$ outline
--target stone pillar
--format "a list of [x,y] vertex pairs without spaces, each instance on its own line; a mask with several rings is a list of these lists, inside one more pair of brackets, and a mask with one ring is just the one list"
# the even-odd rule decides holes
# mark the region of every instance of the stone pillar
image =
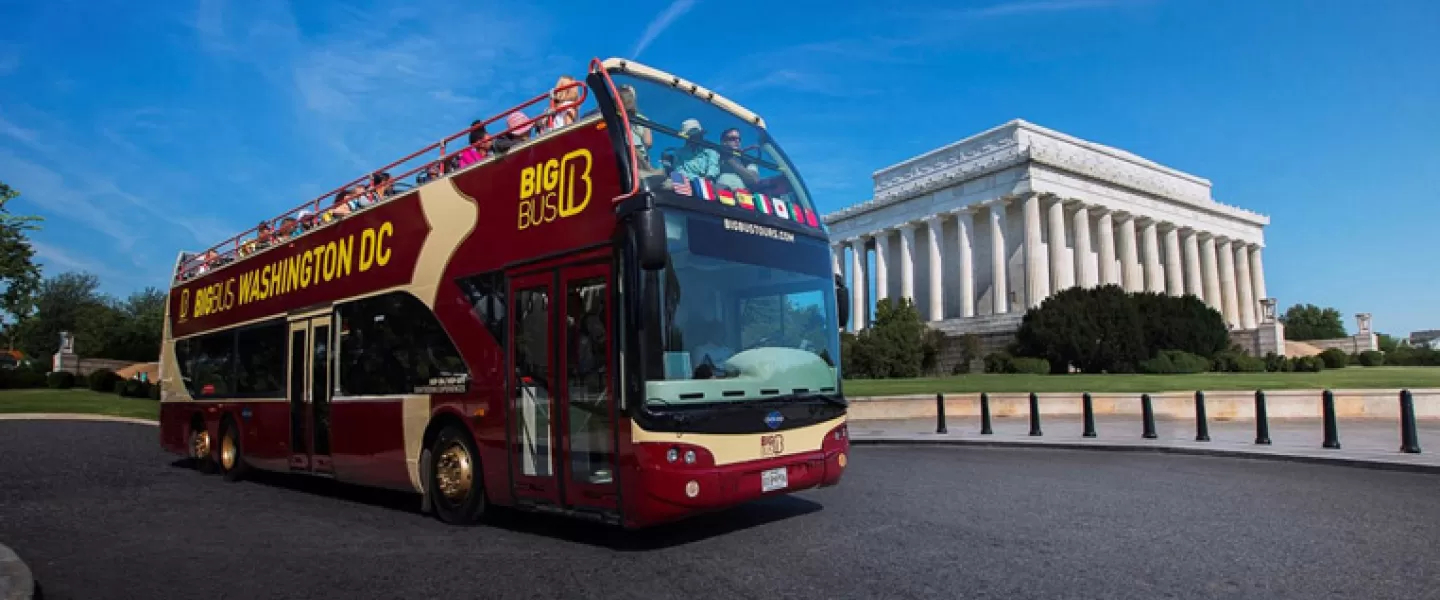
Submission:
[[914,223],[904,223],[900,228],[902,240],[900,256],[901,286],[901,297],[907,299],[914,300],[914,267],[913,260],[915,249],[915,238]]
[[1024,230],[1025,269],[1027,286],[1025,292],[1027,306],[1036,308],[1049,294],[1048,275],[1041,265],[1041,235],[1040,202],[1038,195],[1032,194],[1023,200]]
[[1182,268],[1181,252],[1178,229],[1173,226],[1165,231],[1164,242],[1165,270],[1167,281],[1167,290],[1171,296],[1182,296],[1184,292],[1184,280]]
[[1198,239],[1196,231],[1192,230],[1187,230],[1184,236],[1185,271],[1184,275],[1187,293],[1203,300],[1205,296]]
[[943,319],[944,312],[943,295],[943,274],[941,253],[940,249],[943,229],[940,217],[932,216],[925,220],[928,227],[928,280],[929,320],[934,321],[939,321]]
[[1049,242],[1049,268],[1051,276],[1051,291],[1058,292],[1073,287],[1075,279],[1072,261],[1067,259],[1067,239],[1064,200],[1057,199],[1052,202],[1048,208]]
[[992,246],[992,269],[992,298],[994,314],[1006,314],[1009,310],[1008,287],[1007,282],[1006,247],[1004,231],[1005,226],[1004,217],[1005,206],[1003,202],[996,202],[989,205],[990,211],[990,222]]
[[1223,315],[1223,304],[1220,290],[1221,288],[1216,251],[1216,241],[1214,237],[1208,235],[1201,241],[1201,258],[1204,283],[1204,299],[1207,304]]
[[974,214],[969,210],[962,210],[955,213],[957,221],[957,258],[959,272],[960,316],[966,318],[975,316],[975,297],[973,255],[974,224],[973,219]]
[[851,253],[850,261],[851,269],[851,278],[850,285],[852,298],[851,303],[852,307],[851,332],[857,332],[864,328],[868,312],[865,301],[865,288],[863,263],[865,255],[865,241],[862,237],[850,241]]
[[845,248],[845,244],[832,244],[830,247],[831,251],[832,265],[833,272],[837,274],[843,274],[842,258],[844,254]]
[[1143,226],[1143,241],[1144,269],[1146,284],[1146,288],[1148,292],[1165,293],[1164,275],[1162,271],[1159,250],[1157,223],[1153,220],[1147,220]]
[[1218,242],[1216,251],[1220,269],[1220,293],[1225,321],[1233,328],[1239,327],[1240,323],[1237,296],[1237,289],[1235,277],[1234,256],[1231,241],[1227,239],[1223,239]]
[[1285,340],[1283,330],[1283,325],[1277,320],[1275,312],[1276,300],[1272,298],[1263,298],[1258,301],[1261,312],[1258,327],[1257,337],[1259,354],[1263,356],[1269,353],[1274,353],[1282,356],[1286,355]]
[[1257,300],[1267,298],[1263,266],[1261,257],[1262,249],[1261,245],[1255,245],[1251,247],[1250,258],[1250,270],[1252,282],[1252,287],[1254,295]]
[[874,234],[875,252],[875,265],[874,269],[875,289],[875,298],[877,303],[882,300],[894,304],[894,300],[891,296],[888,286],[889,230],[880,230]]
[[1102,212],[1097,220],[1097,234],[1099,238],[1099,252],[1098,257],[1100,280],[1101,285],[1120,285],[1122,281],[1120,270],[1116,265],[1116,257],[1115,238],[1113,224],[1113,214],[1107,210]]
[[1126,215],[1121,218],[1119,235],[1120,241],[1120,269],[1124,290],[1131,292],[1143,291],[1143,282],[1141,276],[1136,240],[1134,216]]
[[1097,282],[1096,271],[1094,267],[1094,261],[1091,257],[1091,237],[1088,208],[1082,205],[1076,209],[1072,219],[1074,230],[1074,264],[1078,285],[1087,288],[1095,287]]
[[1247,330],[1256,328],[1256,310],[1250,270],[1249,246],[1242,242],[1237,242],[1234,246],[1235,276],[1237,281],[1240,327]]

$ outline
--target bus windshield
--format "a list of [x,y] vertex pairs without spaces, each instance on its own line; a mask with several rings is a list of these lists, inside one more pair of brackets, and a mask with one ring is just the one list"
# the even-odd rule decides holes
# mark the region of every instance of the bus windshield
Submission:
[[649,407],[743,402],[819,395],[830,397],[838,393],[836,360],[839,345],[834,290],[827,245],[823,239],[799,236],[745,219],[733,219],[667,208],[665,218],[670,263],[651,278],[653,292],[646,295],[656,309],[646,328],[660,355],[647,362],[658,366],[647,373],[646,397]]
[[684,195],[725,202],[738,201],[747,209],[794,221],[824,230],[803,182],[781,149],[763,128],[719,107],[669,85],[623,73],[613,75],[622,105],[627,112],[640,175],[648,181],[652,190],[672,190],[681,185]]

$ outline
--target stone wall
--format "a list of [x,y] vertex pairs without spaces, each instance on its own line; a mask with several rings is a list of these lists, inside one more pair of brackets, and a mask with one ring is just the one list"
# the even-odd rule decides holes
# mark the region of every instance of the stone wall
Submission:
[[82,358],[74,354],[60,354],[55,356],[54,370],[70,372],[82,377],[87,376],[92,372],[99,370],[110,370],[115,371],[134,364],[136,361],[129,361],[89,358]]
[[1379,350],[1378,343],[1378,336],[1372,333],[1352,336],[1348,337],[1323,340],[1306,340],[1305,343],[1322,350],[1337,348],[1349,354],[1355,354],[1369,350]]
[[981,359],[988,354],[1006,350],[1009,345],[1015,341],[1015,335],[1023,318],[1022,314],[1013,313],[997,315],[983,315],[970,318],[957,318],[928,323],[930,327],[940,332],[945,336],[940,346],[937,368],[938,374],[947,375],[959,372],[969,372],[964,369],[957,370],[965,358],[966,335],[972,335],[977,338],[979,349],[972,358]]

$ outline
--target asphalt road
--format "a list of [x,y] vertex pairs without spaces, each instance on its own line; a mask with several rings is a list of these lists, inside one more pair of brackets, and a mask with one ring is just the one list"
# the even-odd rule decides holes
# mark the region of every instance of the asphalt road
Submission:
[[981,448],[857,447],[846,480],[836,488],[768,501],[631,537],[605,528],[551,517],[514,515],[506,527],[451,528],[417,512],[415,497],[366,491],[315,480],[274,477],[234,485],[176,466],[175,458],[158,450],[156,429],[140,425],[67,422],[0,422],[0,541],[19,551],[41,582],[45,598],[441,598],[814,598],[1367,598],[1440,598],[1440,476],[1262,461],[1151,454]]

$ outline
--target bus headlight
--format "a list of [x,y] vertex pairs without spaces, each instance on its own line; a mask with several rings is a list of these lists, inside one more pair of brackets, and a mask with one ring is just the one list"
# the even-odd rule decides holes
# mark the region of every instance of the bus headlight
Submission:
[[666,455],[667,461],[672,463],[676,462],[679,456],[679,451],[675,448],[670,448]]
[[687,450],[684,455],[684,460],[687,465],[691,465],[695,464],[696,460],[696,453],[692,450]]

